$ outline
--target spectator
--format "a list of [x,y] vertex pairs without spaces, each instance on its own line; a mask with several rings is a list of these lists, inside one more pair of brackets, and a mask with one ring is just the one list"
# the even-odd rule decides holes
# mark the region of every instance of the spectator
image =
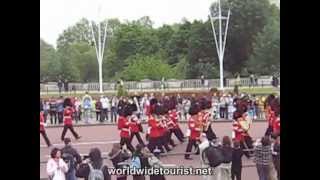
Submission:
[[[137,145],[135,149],[135,150],[132,155],[131,160],[130,168],[142,169],[146,167],[147,167],[145,163],[147,161],[143,161],[144,157],[144,154],[143,156],[142,151],[144,147],[142,144],[137,144]],[[145,176],[143,175],[133,175],[133,180],[145,180]]]
[[86,92],[84,97],[82,99],[82,107],[84,111],[84,119],[85,123],[87,123],[88,124],[91,117],[92,103],[92,97],[87,93],[89,92]]
[[67,79],[65,79],[64,84],[65,93],[66,92],[68,92],[69,88],[69,83]]
[[183,98],[185,99],[182,101],[183,108],[183,112],[185,121],[187,121],[188,117],[188,113],[191,105],[191,101],[187,98]]
[[280,180],[280,136],[278,136],[276,140],[273,144],[272,150],[273,158],[273,163],[277,173],[277,179]]
[[94,148],[90,150],[89,157],[82,162],[77,170],[76,175],[78,177],[86,179],[84,180],[98,179],[111,180],[111,177],[108,171],[108,169],[107,165],[103,165],[103,160],[101,155],[101,151],[97,148]]
[[[151,152],[147,149],[144,151],[146,151],[148,158],[148,163],[151,167],[156,169],[159,168],[163,168],[164,166],[162,162],[160,160],[160,155],[161,151],[158,149],[154,149],[153,153],[149,153]],[[150,175],[150,180],[165,180],[165,176],[163,175]]]
[[201,84],[204,88],[205,82],[204,75],[201,75]]
[[44,123],[46,123],[48,115],[50,111],[50,106],[48,101],[46,100],[44,100],[43,104],[43,108],[44,112],[43,110],[44,114]]
[[100,101],[100,99],[97,99],[95,103],[96,118],[96,122],[97,121],[101,120],[99,121],[102,122],[101,117],[102,105]]
[[49,112],[50,116],[50,122],[51,124],[55,124],[59,123],[57,121],[57,104],[55,100],[54,101],[53,96],[50,100],[49,107],[50,105],[50,112],[49,110],[50,114]]
[[76,169],[77,165],[81,163],[81,157],[77,150],[72,147],[71,143],[71,139],[69,138],[65,138],[64,140],[65,148],[64,146],[61,150],[63,160],[67,163],[68,167],[68,170],[66,174],[66,180],[77,180],[76,175]]
[[272,153],[271,149],[270,140],[268,136],[264,136],[261,140],[261,142],[257,141],[256,145],[254,148],[254,161],[256,164],[259,180],[269,180],[270,176],[270,165],[272,162]]
[[255,84],[257,87],[258,85],[258,76],[256,74],[254,78]]
[[[111,160],[113,165],[115,169],[121,169],[126,166],[123,162],[127,160],[131,157],[131,155],[127,150],[123,149],[121,149],[121,145],[118,143],[114,143],[112,149],[108,155],[110,160]],[[127,175],[121,174],[117,174],[117,180],[125,180],[127,179]]]
[[61,150],[57,148],[53,148],[51,152],[51,158],[48,160],[46,170],[49,177],[49,179],[56,180],[66,180],[65,174],[68,170],[67,164],[65,163],[61,157]]
[[220,114],[220,118],[225,118],[226,104],[227,103],[225,97],[225,96],[224,94],[221,98],[220,96],[220,104],[219,102],[220,111],[219,109]]
[[232,156],[232,152],[231,141],[229,137],[228,136],[224,136],[222,140],[222,153],[224,157],[224,161],[223,162],[220,166],[221,179],[219,180],[230,180],[231,178],[231,172]]
[[114,96],[111,101],[111,122],[117,122],[117,114],[118,108],[117,110],[118,104],[118,98],[115,96]]
[[62,86],[63,86],[63,82],[59,79],[57,84],[59,91],[59,96],[61,94]]
[[109,100],[107,96],[101,96],[100,100],[102,108],[100,121],[103,122],[106,118],[107,122],[109,118],[108,117],[108,111],[112,109],[110,109],[110,104]]
[[250,77],[250,81],[249,88],[254,86],[254,74],[251,74]]
[[80,100],[76,97],[75,98],[75,104],[74,102],[75,110],[75,120],[77,124],[79,120],[80,122],[81,120],[81,113],[82,115],[81,110],[81,104]]
[[58,120],[59,124],[62,124],[63,122],[63,110],[64,112],[63,102],[64,100],[62,96],[60,96],[60,97],[57,101],[57,108]]
[[240,146],[240,142],[238,141],[234,141],[234,146],[232,154],[232,158],[231,173],[231,179],[234,180],[236,177],[236,180],[241,180],[242,162],[243,151],[242,150]]

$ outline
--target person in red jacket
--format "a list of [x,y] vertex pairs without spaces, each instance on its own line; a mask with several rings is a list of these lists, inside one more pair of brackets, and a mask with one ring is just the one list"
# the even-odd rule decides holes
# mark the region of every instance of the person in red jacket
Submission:
[[212,117],[210,110],[212,106],[211,101],[208,100],[204,98],[203,97],[200,101],[200,106],[201,110],[199,114],[199,116],[202,122],[203,126],[202,132],[206,134],[206,137],[210,139],[215,139],[217,138],[216,135],[212,129],[211,124],[213,123],[210,120]]
[[168,128],[168,123],[167,125],[168,120],[166,116],[166,115],[168,111],[166,107],[163,106],[165,105],[161,105],[160,110],[159,120],[161,123],[160,131],[161,133],[161,143],[164,148],[165,148],[167,152],[171,151],[171,148],[169,147],[169,143],[173,148],[175,145],[172,139],[171,140],[171,135],[169,138],[170,132]]
[[73,122],[72,124],[73,119],[73,115],[75,111],[71,102],[71,100],[70,98],[66,98],[63,103],[64,109],[63,114],[64,126],[61,137],[61,140],[64,141],[64,138],[66,133],[69,128],[70,130],[73,135],[77,140],[81,138],[75,131],[73,127]]
[[278,98],[274,100],[273,101],[271,105],[271,108],[274,114],[274,118],[272,122],[272,136],[275,140],[277,137],[278,136],[280,136],[280,99]]
[[131,106],[133,110],[133,114],[128,118],[130,118],[129,122],[130,120],[129,128],[130,126],[130,134],[131,132],[130,139],[130,143],[132,143],[133,138],[135,135],[139,143],[140,144],[144,146],[145,146],[145,144],[142,139],[140,135],[140,132],[143,132],[142,126],[140,121],[135,113],[137,109],[136,105],[134,104],[131,105]]
[[[247,113],[240,110],[236,110],[238,111],[234,112],[234,118],[232,126],[233,126],[233,140],[236,141],[240,142],[240,145],[242,149],[252,149],[253,147],[253,143],[252,139],[249,134],[248,131],[250,127],[250,123],[247,122]],[[247,158],[250,158],[252,152],[248,151],[245,151],[244,154]]]
[[191,152],[193,146],[197,149],[197,153],[195,154],[199,154],[199,151],[198,144],[200,141],[201,132],[202,126],[202,122],[199,121],[199,117],[198,113],[200,112],[200,108],[198,104],[196,104],[196,103],[192,105],[189,110],[189,113],[191,116],[188,121],[189,134],[189,138],[186,150],[185,159],[190,160],[192,160],[192,158],[190,158],[190,154],[186,154]]
[[170,137],[171,137],[172,132],[182,144],[184,141],[184,135],[179,125],[178,119],[178,115],[176,109],[176,104],[174,99],[171,99],[171,101],[169,105],[168,118],[171,120],[167,123],[171,126],[172,124],[172,129],[170,126],[170,132],[171,130]]
[[161,122],[159,119],[160,112],[158,106],[156,105],[154,106],[152,106],[150,113],[151,113],[148,117],[148,125],[150,129],[149,136],[149,142],[147,146],[151,153],[152,152],[156,149],[156,148],[161,150],[161,152],[164,152],[161,142]]
[[131,143],[130,140],[130,123],[128,119],[132,114],[132,113],[129,107],[127,105],[119,111],[118,126],[119,131],[120,129],[120,144],[122,148],[125,143],[127,148],[128,149],[132,152],[134,152],[134,148]]
[[52,146],[48,137],[45,130],[44,115],[43,111],[41,109],[40,114],[40,133],[43,137],[48,147],[51,147]]
[[273,110],[271,108],[272,101],[276,98],[275,97],[272,93],[271,95],[269,95],[266,99],[264,103],[265,113],[266,120],[268,121],[268,126],[265,133],[266,136],[270,136],[272,133],[273,127],[272,129],[274,118],[275,120],[275,115]]

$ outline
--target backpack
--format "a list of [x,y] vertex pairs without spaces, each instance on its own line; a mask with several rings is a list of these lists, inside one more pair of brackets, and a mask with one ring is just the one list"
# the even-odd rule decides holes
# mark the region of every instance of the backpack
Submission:
[[139,156],[136,156],[132,157],[130,165],[130,168],[134,168],[139,169],[141,168],[141,164],[140,157]]
[[68,153],[63,153],[62,156],[62,158],[67,165],[68,167],[68,172],[75,168],[75,163],[74,156],[72,154]]
[[92,165],[89,163],[88,166],[89,164],[90,172],[88,178],[88,180],[104,180],[104,175],[102,171],[103,166],[99,169],[94,169]]
[[83,102],[84,106],[84,109],[90,109],[91,107],[91,101],[89,97],[86,97],[84,100],[84,104]]
[[207,158],[209,162],[208,163],[210,167],[216,167],[220,165],[220,164],[224,162],[224,158],[223,153],[221,147],[216,147],[209,143],[209,146],[203,150],[202,155],[202,159],[205,159],[205,157]]

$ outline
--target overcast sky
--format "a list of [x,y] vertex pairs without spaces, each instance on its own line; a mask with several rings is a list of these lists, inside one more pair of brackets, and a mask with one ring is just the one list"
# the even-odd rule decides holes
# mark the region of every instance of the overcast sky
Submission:
[[83,17],[97,20],[99,3],[102,5],[101,16],[104,18],[117,18],[121,21],[126,20],[135,20],[144,16],[149,16],[154,23],[155,28],[165,24],[170,24],[178,22],[181,22],[182,18],[184,17],[191,21],[195,19],[199,19],[206,20],[208,15],[210,5],[214,0],[40,0],[40,37],[44,39],[47,42],[55,46],[59,34],[68,27],[73,25]]

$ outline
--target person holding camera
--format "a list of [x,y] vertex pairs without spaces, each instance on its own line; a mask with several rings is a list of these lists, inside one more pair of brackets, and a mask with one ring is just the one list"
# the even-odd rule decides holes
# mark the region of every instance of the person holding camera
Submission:
[[66,180],[65,174],[68,170],[68,166],[67,165],[61,157],[61,150],[57,148],[53,148],[51,152],[51,158],[48,160],[46,170],[50,180]]
[[76,169],[77,165],[81,163],[81,157],[80,155],[75,148],[72,147],[71,143],[71,139],[69,138],[65,138],[64,141],[65,145],[66,146],[61,149],[62,155],[63,160],[67,163],[69,169],[66,174],[66,180],[76,180]]
[[109,174],[107,165],[103,165],[103,160],[101,155],[101,151],[97,148],[93,148],[92,150],[91,148],[89,155],[85,157],[81,164],[79,166],[76,172],[76,176],[80,178],[84,178],[86,180],[111,180],[111,175]]
[[[131,157],[131,153],[125,149],[122,149],[120,143],[115,143],[112,148],[108,155],[110,160],[111,160],[113,165],[115,169],[121,169],[127,166],[130,166],[128,165],[130,164],[125,162]],[[117,180],[125,180],[127,179],[127,175],[125,174],[117,174],[116,177]]]

